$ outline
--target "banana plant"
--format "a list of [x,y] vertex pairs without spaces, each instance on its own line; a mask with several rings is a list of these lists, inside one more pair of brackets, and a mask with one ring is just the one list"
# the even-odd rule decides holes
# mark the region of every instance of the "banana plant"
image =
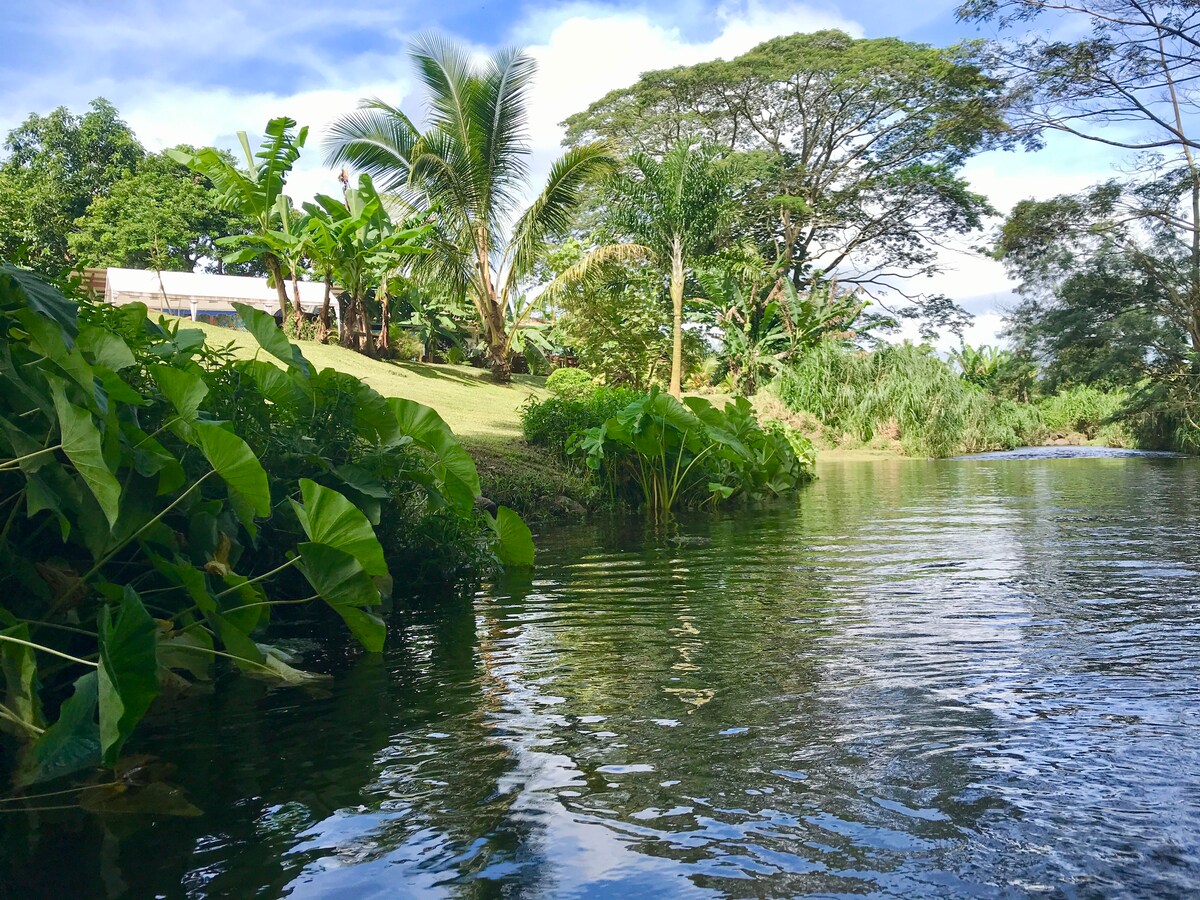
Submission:
[[[413,256],[430,252],[422,242],[432,229],[428,224],[394,224],[382,197],[376,190],[369,175],[362,174],[357,188],[347,189],[342,201],[327,195],[317,195],[315,203],[306,203],[304,207],[309,216],[310,241],[322,247],[329,264],[331,277],[341,290],[346,305],[342,320],[342,345],[366,354],[389,350],[388,328],[390,315],[390,300],[387,288],[387,280]],[[374,291],[381,304],[382,324],[378,344],[371,341],[372,331],[365,304],[367,296]]]
[[298,159],[307,139],[307,125],[294,132],[297,122],[285,116],[268,121],[258,153],[252,151],[246,132],[238,132],[238,138],[247,164],[244,170],[237,168],[212,147],[190,152],[174,149],[166,151],[173,159],[207,178],[213,185],[224,208],[241,213],[254,222],[254,229],[250,234],[221,237],[217,241],[217,245],[230,249],[224,261],[231,264],[262,258],[276,290],[280,307],[286,317],[290,308],[298,322],[303,313],[296,295],[289,302],[281,257],[282,247],[276,237],[283,223],[280,204],[288,176]]

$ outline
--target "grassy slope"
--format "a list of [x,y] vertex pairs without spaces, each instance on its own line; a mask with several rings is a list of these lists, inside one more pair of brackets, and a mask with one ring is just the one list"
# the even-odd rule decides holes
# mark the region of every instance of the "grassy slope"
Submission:
[[[317,369],[329,368],[358,377],[385,397],[400,397],[414,400],[437,410],[458,436],[465,437],[496,438],[518,438],[521,434],[519,413],[521,405],[530,397],[546,397],[543,377],[515,375],[512,385],[502,386],[491,382],[486,371],[469,367],[374,360],[341,347],[301,342],[302,352]],[[239,356],[251,357],[257,352],[267,358],[247,332],[190,322],[183,326],[203,329],[210,345],[217,346],[232,343]]]
[[[435,408],[475,458],[484,495],[536,518],[540,516],[558,517],[579,512],[577,504],[587,504],[592,488],[580,477],[564,469],[553,457],[525,444],[521,438],[520,408],[530,397],[545,398],[544,377],[515,375],[511,385],[503,386],[491,382],[486,371],[463,366],[404,363],[376,360],[340,347],[301,342],[301,351],[317,369],[330,368],[358,377],[385,397],[403,397]],[[210,346],[233,345],[236,355],[249,358],[258,353],[269,360],[247,332],[185,321],[183,327],[202,329]]]

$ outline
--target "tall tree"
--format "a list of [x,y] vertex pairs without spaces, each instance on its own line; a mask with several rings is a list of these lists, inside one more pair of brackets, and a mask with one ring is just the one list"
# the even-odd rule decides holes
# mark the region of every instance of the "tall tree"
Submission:
[[646,73],[631,87],[614,91],[566,121],[568,144],[607,138],[627,152],[642,151],[659,157],[677,144],[699,141],[745,155],[744,201],[751,229],[765,257],[782,262],[797,288],[816,274],[879,297],[909,299],[891,311],[922,315],[930,326],[962,324],[966,315],[946,297],[923,294],[907,287],[913,278],[939,270],[938,249],[948,238],[976,230],[990,207],[960,176],[961,167],[972,153],[1005,140],[1001,84],[968,58],[974,47],[934,48],[893,38],[856,40],[838,31],[777,37],[734,59]]
[[378,100],[370,101],[332,126],[328,160],[335,165],[350,165],[375,177],[382,191],[400,196],[412,207],[435,214],[438,225],[432,253],[423,267],[473,302],[489,350],[494,378],[504,383],[510,379],[513,330],[521,284],[545,253],[549,236],[565,231],[586,182],[611,170],[613,161],[605,146],[589,142],[573,148],[553,163],[547,182],[528,208],[519,212],[518,204],[528,186],[527,100],[536,62],[526,53],[514,49],[499,51],[481,66],[474,65],[466,51],[436,36],[424,36],[416,41],[410,53],[429,96],[429,128],[421,133],[404,112]]
[[113,184],[137,167],[145,151],[110,102],[100,98],[92,101],[87,112],[78,116],[62,106],[44,116],[35,114],[9,133],[4,144],[6,155],[0,165],[0,257],[20,260],[30,267],[46,273],[60,273],[74,267],[77,261],[68,244],[76,224],[94,200],[106,196]]
[[[711,251],[715,240],[731,214],[729,173],[712,151],[679,142],[660,159],[639,152],[631,155],[628,169],[614,180],[610,224],[616,234],[632,242],[632,248],[644,252],[646,259],[665,275],[672,308],[672,347],[669,392],[679,400],[682,394],[684,289],[697,257]],[[592,258],[585,258],[580,268],[586,268]]]
[[1087,36],[1073,41],[1053,40],[1032,29],[1016,40],[990,43],[983,59],[1009,82],[1012,99],[1010,117],[1015,129],[1036,139],[1048,131],[1063,132],[1081,139],[1134,152],[1133,176],[1101,187],[1076,206],[1079,217],[1058,223],[1084,243],[1098,239],[1120,246],[1145,276],[1157,284],[1171,317],[1177,319],[1188,335],[1192,352],[1200,355],[1200,122],[1195,114],[1200,78],[1200,6],[1192,0],[971,0],[959,6],[959,17],[1015,28],[1052,15],[1088,30]]
[[[137,168],[112,184],[107,193],[94,199],[75,224],[78,230],[67,236],[71,255],[84,265],[150,268],[174,271],[194,271],[198,265],[216,271],[228,271],[220,259],[224,251],[215,244],[217,238],[246,231],[252,223],[240,213],[224,208],[220,196],[208,180],[197,176],[165,153],[148,155],[139,162]],[[194,153],[196,148],[178,147],[181,152]]]
[[295,133],[296,121],[285,116],[268,121],[260,149],[254,154],[245,131],[238,134],[246,163],[244,170],[234,165],[227,155],[211,147],[194,152],[176,150],[168,151],[170,157],[208,179],[220,194],[222,206],[246,217],[253,225],[246,234],[224,236],[218,243],[234,250],[225,259],[234,265],[261,258],[275,286],[281,310],[286,318],[290,307],[297,323],[303,315],[298,294],[289,302],[281,257],[287,248],[279,242],[280,214],[288,205],[280,203],[287,177],[298,158],[307,138],[307,125]]

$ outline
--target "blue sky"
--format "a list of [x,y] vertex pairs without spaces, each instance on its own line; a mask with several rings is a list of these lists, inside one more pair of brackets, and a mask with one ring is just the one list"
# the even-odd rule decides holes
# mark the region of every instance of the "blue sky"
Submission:
[[[543,172],[556,153],[561,135],[557,123],[613,88],[631,83],[642,70],[735,55],[774,35],[837,26],[856,36],[888,36],[942,45],[992,32],[954,20],[955,0],[818,0],[767,4],[756,0],[682,0],[672,3],[598,2],[533,3],[444,0],[416,3],[379,0],[238,0],[176,0],[170,3],[145,0],[0,0],[4,53],[0,58],[0,128],[7,131],[32,111],[45,112],[61,104],[80,111],[92,97],[103,96],[114,103],[147,146],[157,149],[182,142],[233,147],[237,129],[254,130],[272,116],[286,114],[312,126],[314,146],[326,124],[367,96],[380,96],[418,114],[404,45],[410,36],[427,29],[441,30],[483,51],[511,43],[528,47],[540,63],[540,75],[531,100],[535,174]],[[974,186],[1003,211],[1019,199],[1079,189],[1110,174],[1113,156],[1077,142],[1058,141],[1040,154],[989,154],[973,160],[966,171]],[[968,340],[993,340],[1012,288],[999,265],[970,253],[946,253],[946,273],[920,287],[949,294],[978,316]],[[300,198],[337,189],[334,174],[324,169],[314,148],[293,178],[293,192]]]

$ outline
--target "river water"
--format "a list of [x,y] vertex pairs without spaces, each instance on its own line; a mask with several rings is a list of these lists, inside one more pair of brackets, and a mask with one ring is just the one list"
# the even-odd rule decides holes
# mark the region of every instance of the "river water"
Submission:
[[154,716],[136,747],[176,767],[173,779],[205,813],[195,818],[98,817],[70,810],[6,818],[1,876],[13,896],[569,897],[996,896],[1183,896],[1200,891],[1200,460],[1132,456],[1042,459],[1027,452],[1022,458],[827,463],[797,504],[690,519],[660,530],[633,519],[560,529],[540,536],[539,567],[532,577],[507,578],[464,601],[406,614],[383,657],[329,659],[334,677],[319,690],[277,689],[239,677]]

